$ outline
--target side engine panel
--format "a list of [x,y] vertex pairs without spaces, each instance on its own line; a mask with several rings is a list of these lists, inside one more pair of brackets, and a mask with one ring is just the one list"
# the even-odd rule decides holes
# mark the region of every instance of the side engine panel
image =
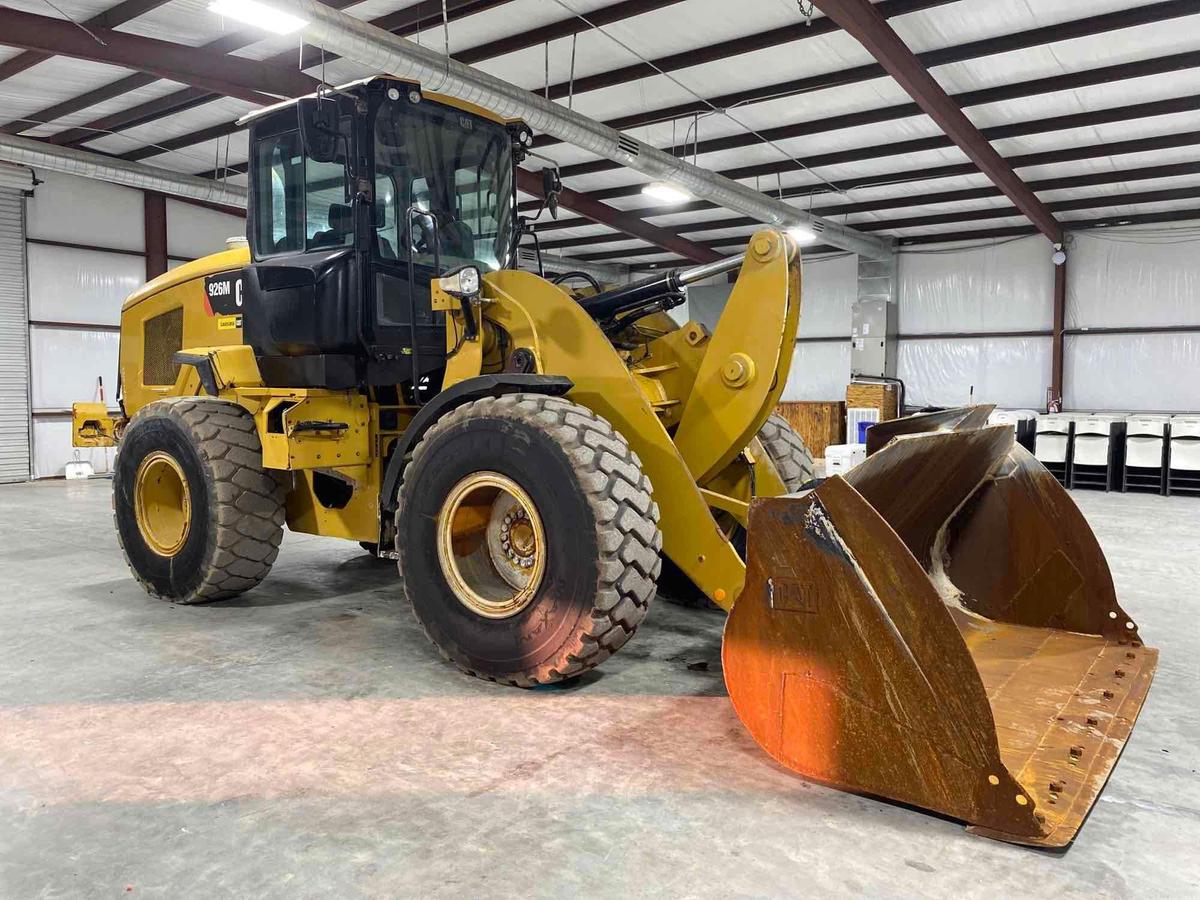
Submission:
[[152,281],[128,299],[122,308],[119,365],[124,412],[129,416],[151,401],[174,394],[180,366],[173,359],[174,353],[187,348],[237,345],[243,343],[241,279],[241,269],[248,261],[248,251],[243,247],[221,252],[178,267]]

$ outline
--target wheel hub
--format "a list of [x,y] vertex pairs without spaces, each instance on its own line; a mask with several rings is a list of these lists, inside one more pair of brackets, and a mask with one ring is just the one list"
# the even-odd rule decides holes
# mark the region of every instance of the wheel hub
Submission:
[[448,494],[437,519],[437,537],[439,561],[447,583],[457,599],[473,612],[488,618],[506,618],[522,611],[535,596],[545,571],[546,539],[540,515],[528,493],[509,477],[495,472],[476,472],[462,479]]
[[191,509],[190,492],[185,474],[177,460],[164,451],[154,451],[142,460],[135,475],[134,492],[134,506],[135,518],[140,532],[147,545],[159,556],[173,557],[185,544],[190,530]]

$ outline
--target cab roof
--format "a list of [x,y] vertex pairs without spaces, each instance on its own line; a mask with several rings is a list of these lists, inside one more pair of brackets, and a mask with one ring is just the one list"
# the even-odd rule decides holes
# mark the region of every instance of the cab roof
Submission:
[[[251,111],[236,121],[239,126],[243,125],[268,114],[296,105],[300,100],[316,98],[319,93],[334,92],[348,92],[355,88],[377,82],[390,82],[408,89],[422,90],[419,83],[389,75],[377,75],[360,79],[337,86],[324,88],[303,96],[286,100]],[[443,94],[421,91],[422,100],[449,107],[485,118],[502,125],[520,124],[524,121],[517,117],[508,118],[500,116],[485,108],[453,96]]]

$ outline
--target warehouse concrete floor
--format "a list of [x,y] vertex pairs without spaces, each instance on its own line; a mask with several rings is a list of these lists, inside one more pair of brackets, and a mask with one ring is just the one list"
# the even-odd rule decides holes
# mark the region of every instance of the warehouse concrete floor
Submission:
[[936,896],[1177,897],[1200,892],[1200,715],[1196,698],[1200,663],[1200,499],[1075,494],[1106,547],[1124,604],[1163,658],[1139,726],[1076,844],[1065,854],[1032,851],[968,835],[954,822],[806,783],[776,767],[745,735],[727,703],[719,670],[720,616],[658,604],[632,645],[573,687],[523,692],[463,677],[442,662],[395,596],[393,569],[340,542],[290,534],[269,581],[238,601],[187,609],[148,598],[128,576],[111,529],[107,481],[0,486],[0,897],[430,896]]

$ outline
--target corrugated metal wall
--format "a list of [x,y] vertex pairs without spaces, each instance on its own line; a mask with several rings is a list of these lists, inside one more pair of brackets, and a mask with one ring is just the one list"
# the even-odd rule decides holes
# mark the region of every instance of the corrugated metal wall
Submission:
[[[71,445],[70,408],[73,402],[97,399],[99,379],[103,379],[106,403],[115,410],[120,310],[123,300],[145,282],[143,199],[139,190],[55,173],[41,173],[43,180],[28,203],[27,245],[29,313],[17,330],[28,335],[33,448],[32,477],[37,478],[62,476],[65,465],[77,455]],[[169,201],[167,207],[169,265],[224,249],[225,238],[244,232],[242,220],[184,203]],[[114,451],[100,448],[77,451],[80,459],[90,461],[98,474],[110,470]]]
[[29,364],[24,216],[25,195],[17,188],[0,182],[0,482],[23,481],[30,475],[30,421]]

